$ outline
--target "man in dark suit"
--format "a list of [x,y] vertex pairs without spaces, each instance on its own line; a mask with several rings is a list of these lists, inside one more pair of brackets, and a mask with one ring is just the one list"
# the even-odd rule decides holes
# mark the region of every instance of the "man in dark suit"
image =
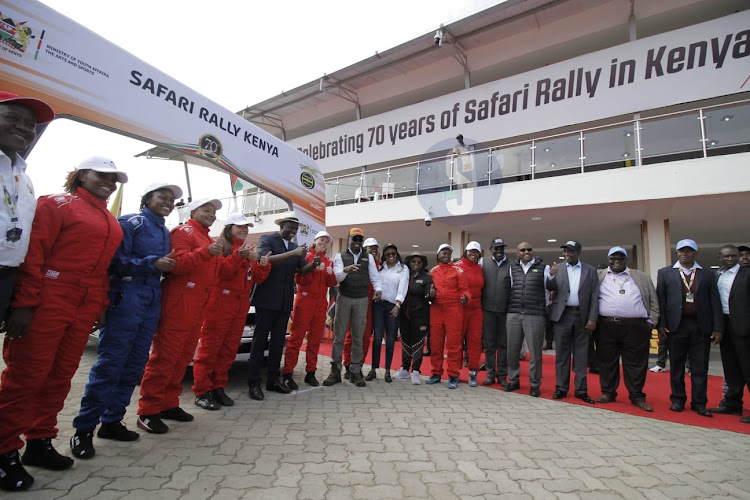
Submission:
[[714,273],[709,270],[705,270],[694,260],[699,247],[694,240],[684,239],[677,243],[676,250],[678,261],[674,266],[668,266],[659,270],[657,278],[657,295],[659,302],[660,315],[657,327],[661,333],[667,335],[671,370],[670,377],[672,394],[670,410],[677,412],[683,411],[687,398],[684,378],[686,361],[689,356],[692,382],[691,408],[701,416],[712,417],[711,412],[706,408],[707,398],[707,373],[710,342],[716,345],[721,341],[724,323],[718,290]]
[[287,394],[291,391],[280,377],[280,365],[289,317],[293,308],[294,278],[296,272],[309,273],[317,263],[306,261],[307,248],[291,241],[297,233],[299,219],[292,210],[281,215],[275,222],[281,229],[276,233],[261,236],[257,251],[259,256],[267,256],[272,268],[266,280],[257,287],[251,300],[256,309],[256,326],[249,359],[248,382],[250,397],[255,400],[264,400],[264,395],[260,387],[262,379],[261,372],[267,338],[270,332],[270,338],[266,390]]
[[[725,330],[720,344],[722,361],[727,389],[724,398],[717,408],[710,408],[713,413],[742,416],[743,394],[745,386],[750,386],[750,269],[739,266],[739,249],[733,245],[725,245],[720,250],[719,258],[722,266],[718,273],[718,287],[724,319]],[[743,423],[750,423],[750,416],[739,419]]]
[[546,282],[546,288],[554,293],[550,309],[550,318],[553,323],[556,351],[556,387],[552,398],[559,399],[566,397],[569,390],[571,355],[573,355],[575,376],[575,397],[591,404],[596,403],[587,393],[587,378],[589,337],[595,329],[598,316],[599,283],[596,270],[593,266],[581,262],[579,258],[582,248],[578,241],[569,241],[561,246],[565,263],[560,270],[555,262],[550,270],[550,275]]

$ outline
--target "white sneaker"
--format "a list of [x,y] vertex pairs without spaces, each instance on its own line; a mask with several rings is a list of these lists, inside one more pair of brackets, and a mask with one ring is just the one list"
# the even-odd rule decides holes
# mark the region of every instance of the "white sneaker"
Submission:
[[401,368],[400,370],[393,375],[393,379],[397,379],[396,380],[409,378],[410,375],[408,371]]
[[421,385],[420,371],[413,371],[411,374],[411,378],[412,384],[417,385]]
[[656,365],[650,369],[651,372],[656,373],[660,373],[668,371],[664,368],[658,365]]

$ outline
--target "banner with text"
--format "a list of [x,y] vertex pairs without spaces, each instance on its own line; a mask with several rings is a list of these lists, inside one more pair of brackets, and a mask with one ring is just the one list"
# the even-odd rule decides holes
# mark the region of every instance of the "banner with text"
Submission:
[[479,142],[496,140],[614,116],[750,90],[750,10],[729,16],[584,55],[535,70],[443,96],[288,141],[317,162],[325,173],[423,154],[440,141],[460,134]]
[[23,95],[37,97],[49,103],[60,117],[67,117],[177,150],[212,162],[230,174],[249,179],[254,184],[290,201],[301,222],[297,240],[310,243],[317,232],[325,227],[325,187],[322,174],[315,162],[301,152],[208,99],[96,34],[40,3],[32,0],[14,4],[0,0],[0,88]]

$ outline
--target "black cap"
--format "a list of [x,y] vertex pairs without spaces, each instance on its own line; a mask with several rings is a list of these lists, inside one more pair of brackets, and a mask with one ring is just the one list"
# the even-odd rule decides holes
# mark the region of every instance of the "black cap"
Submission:
[[507,245],[505,244],[503,239],[499,237],[496,237],[492,239],[490,244],[490,248],[499,247],[506,247]]
[[582,247],[580,243],[576,241],[570,240],[565,243],[565,244],[561,246],[561,248],[565,248],[579,252],[581,251]]
[[739,246],[738,247],[738,251],[741,252],[750,252],[750,247],[742,245],[741,245]]

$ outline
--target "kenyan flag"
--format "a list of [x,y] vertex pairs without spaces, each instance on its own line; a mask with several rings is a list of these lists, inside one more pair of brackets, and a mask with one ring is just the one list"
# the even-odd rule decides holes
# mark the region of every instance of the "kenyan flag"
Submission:
[[240,192],[246,189],[250,189],[253,185],[241,179],[237,175],[230,174],[231,183],[233,192]]

